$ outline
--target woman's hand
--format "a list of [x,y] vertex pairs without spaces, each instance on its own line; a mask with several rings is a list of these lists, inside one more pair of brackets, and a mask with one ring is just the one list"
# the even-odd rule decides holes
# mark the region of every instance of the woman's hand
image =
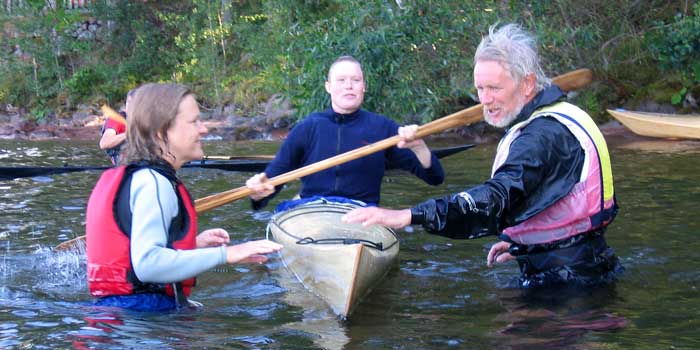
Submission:
[[264,198],[269,196],[274,193],[275,187],[271,184],[267,182],[267,177],[265,173],[260,173],[253,176],[246,181],[246,186],[250,189],[256,193],[251,194],[249,197],[255,201],[259,201]]
[[432,159],[430,150],[422,139],[416,139],[415,136],[419,125],[409,125],[407,126],[399,127],[398,133],[400,140],[397,144],[397,148],[409,148],[416,156],[424,168],[430,168]]
[[508,261],[515,260],[515,257],[509,253],[509,249],[512,243],[504,242],[498,242],[491,247],[487,257],[487,265],[492,268],[494,262],[499,263],[504,263]]
[[196,240],[196,244],[197,248],[213,247],[216,246],[226,245],[230,242],[230,238],[228,233],[224,229],[218,228],[213,229],[209,229],[202,232],[197,236]]
[[268,260],[266,255],[282,249],[282,245],[269,240],[256,240],[230,246],[227,247],[227,263],[231,264],[238,263],[262,263]]

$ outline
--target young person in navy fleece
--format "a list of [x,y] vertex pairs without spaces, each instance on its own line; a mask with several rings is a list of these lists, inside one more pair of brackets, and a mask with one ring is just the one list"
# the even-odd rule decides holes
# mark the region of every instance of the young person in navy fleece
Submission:
[[[255,192],[251,197],[254,209],[262,209],[279,191],[282,186],[275,187],[268,183],[267,179],[393,136],[416,132],[417,125],[402,127],[389,118],[360,108],[366,88],[363,72],[359,62],[351,56],[340,56],[330,67],[325,87],[331,98],[331,108],[321,112],[312,113],[292,129],[273,160],[264,172],[251,177],[245,184]],[[386,169],[398,168],[409,171],[430,185],[440,185],[444,180],[444,171],[439,161],[422,139],[407,142],[403,141],[391,148],[303,177],[300,195],[302,201],[323,197],[342,197],[376,206],[380,200],[381,183]]]

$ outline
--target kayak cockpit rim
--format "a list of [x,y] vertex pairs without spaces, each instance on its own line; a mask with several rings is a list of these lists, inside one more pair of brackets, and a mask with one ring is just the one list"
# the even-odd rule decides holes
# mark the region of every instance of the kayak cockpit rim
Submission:
[[[306,215],[310,213],[334,213],[343,214],[354,208],[359,208],[359,206],[349,204],[345,204],[324,202],[324,203],[304,205],[305,211],[300,213],[287,215],[274,215],[270,221],[266,230],[266,235],[269,240],[270,225],[274,225],[278,230],[286,235],[295,239],[297,244],[301,245],[314,244],[340,244],[345,245],[360,244],[366,247],[382,251],[388,250],[400,242],[400,238],[393,229],[386,227],[381,227],[391,233],[395,240],[388,245],[383,242],[377,242],[360,238],[336,237],[317,239],[309,236],[303,237],[291,233],[283,228],[282,225],[285,221],[293,218],[299,215]],[[284,211],[277,214],[284,214]],[[278,219],[283,216],[283,219]]]

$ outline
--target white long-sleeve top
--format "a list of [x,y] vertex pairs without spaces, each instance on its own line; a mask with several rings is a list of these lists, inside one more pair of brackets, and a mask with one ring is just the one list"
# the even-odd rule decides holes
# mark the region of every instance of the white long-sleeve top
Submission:
[[130,191],[130,207],[132,214],[130,250],[133,268],[136,275],[142,282],[163,283],[171,283],[181,281],[195,276],[218,265],[226,263],[226,246],[202,248],[190,250],[177,250],[167,247],[167,239],[171,222],[178,214],[178,202],[175,190],[168,179],[152,169],[140,169],[133,174]]

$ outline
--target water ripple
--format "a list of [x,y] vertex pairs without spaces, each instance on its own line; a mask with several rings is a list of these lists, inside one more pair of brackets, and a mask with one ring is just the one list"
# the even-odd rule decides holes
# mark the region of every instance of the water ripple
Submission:
[[33,322],[28,322],[24,324],[28,326],[39,327],[55,327],[59,325],[61,323],[57,322],[53,322],[35,321],[31,321]]
[[38,315],[38,313],[34,311],[28,310],[15,310],[11,312],[14,315],[25,318],[33,318],[33,317]]
[[241,337],[233,337],[233,339],[238,340],[240,340],[246,343],[254,345],[266,345],[274,343],[274,340],[264,336],[243,336]]

